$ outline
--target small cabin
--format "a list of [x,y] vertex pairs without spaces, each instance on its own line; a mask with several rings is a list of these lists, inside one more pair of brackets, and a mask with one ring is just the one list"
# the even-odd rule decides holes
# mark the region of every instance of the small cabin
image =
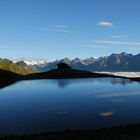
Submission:
[[58,64],[57,65],[58,69],[60,70],[64,70],[71,69],[71,68],[68,64],[64,63],[60,63]]

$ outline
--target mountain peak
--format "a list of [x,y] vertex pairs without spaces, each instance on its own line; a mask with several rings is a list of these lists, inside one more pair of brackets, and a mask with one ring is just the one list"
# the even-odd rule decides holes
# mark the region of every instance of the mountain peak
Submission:
[[117,57],[123,56],[132,55],[130,54],[125,53],[127,52],[123,52],[119,54],[113,53],[109,56],[112,57],[114,57],[119,56]]
[[121,55],[129,55],[125,52],[122,52]]
[[65,57],[65,58],[60,60],[60,62],[63,62],[70,65],[71,64],[71,60],[67,57]]
[[74,63],[78,63],[82,61],[77,57],[78,58],[76,58],[71,61]]

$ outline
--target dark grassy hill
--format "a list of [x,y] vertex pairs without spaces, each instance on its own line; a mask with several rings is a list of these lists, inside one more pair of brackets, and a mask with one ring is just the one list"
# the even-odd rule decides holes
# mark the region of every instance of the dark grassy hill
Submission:
[[21,75],[15,73],[0,69],[0,88],[2,88],[11,84],[17,81],[24,79],[25,78]]
[[25,75],[25,79],[58,79],[73,78],[84,78],[99,77],[117,77],[115,76],[110,75],[106,74],[103,74],[93,73],[86,71],[79,70],[69,69],[64,70],[54,69],[56,70],[47,71],[49,72],[38,73]]

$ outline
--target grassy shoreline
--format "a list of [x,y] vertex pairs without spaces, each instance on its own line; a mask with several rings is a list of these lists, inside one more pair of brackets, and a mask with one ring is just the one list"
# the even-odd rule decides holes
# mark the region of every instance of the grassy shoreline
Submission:
[[40,134],[34,135],[12,135],[0,137],[0,139],[5,140],[139,140],[140,138],[140,123],[136,123],[138,124],[123,125],[114,127],[104,128],[96,130],[69,130],[58,132],[52,132]]

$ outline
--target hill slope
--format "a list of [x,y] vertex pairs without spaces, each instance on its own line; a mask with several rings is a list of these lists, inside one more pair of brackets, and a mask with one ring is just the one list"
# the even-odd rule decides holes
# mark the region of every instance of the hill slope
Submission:
[[55,69],[47,72],[37,73],[27,75],[23,76],[26,78],[24,79],[30,79],[28,80],[33,79],[58,79],[73,78],[85,78],[100,77],[117,77],[112,75],[106,74],[94,73],[86,71],[81,70],[69,69],[63,70]]
[[0,88],[2,88],[15,82],[19,80],[21,80],[25,77],[23,76],[18,74],[8,71],[0,69]]
[[27,74],[35,72],[34,70],[28,68],[28,70],[24,65],[24,67],[19,64],[15,64],[11,61],[10,61],[7,59],[0,59],[0,69],[12,72],[24,75]]

